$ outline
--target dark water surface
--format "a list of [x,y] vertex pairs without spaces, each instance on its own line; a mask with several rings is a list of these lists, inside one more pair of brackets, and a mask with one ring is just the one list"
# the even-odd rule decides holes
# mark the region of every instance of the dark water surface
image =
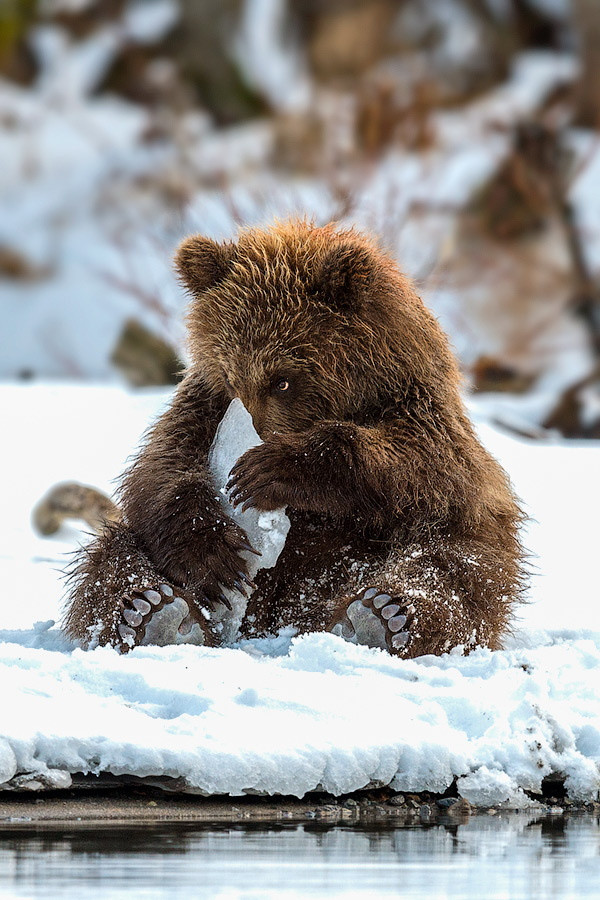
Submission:
[[473,817],[465,825],[399,826],[249,825],[203,826],[187,824],[112,826],[79,825],[52,829],[36,826],[0,830],[0,898],[60,898],[66,900],[104,900],[108,898],[252,898],[353,898],[402,897],[429,898],[600,898],[600,819],[590,816],[500,814]]

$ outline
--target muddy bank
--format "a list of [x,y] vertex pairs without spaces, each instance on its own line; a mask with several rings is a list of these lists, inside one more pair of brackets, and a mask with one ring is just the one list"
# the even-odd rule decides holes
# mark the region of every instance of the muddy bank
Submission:
[[[369,790],[338,797],[327,794],[310,794],[301,799],[293,797],[206,797],[165,791],[163,787],[107,779],[103,784],[92,787],[84,781],[67,791],[23,792],[6,793],[0,796],[0,830],[24,827],[69,824],[98,824],[179,822],[216,823],[296,823],[409,825],[447,823],[464,824],[472,816],[504,814],[510,810],[504,807],[472,807],[464,798],[423,793],[395,793],[388,789]],[[584,806],[574,804],[564,796],[542,796],[532,800],[531,811],[543,815],[564,815],[585,812],[597,815],[600,811],[600,803],[590,803]]]

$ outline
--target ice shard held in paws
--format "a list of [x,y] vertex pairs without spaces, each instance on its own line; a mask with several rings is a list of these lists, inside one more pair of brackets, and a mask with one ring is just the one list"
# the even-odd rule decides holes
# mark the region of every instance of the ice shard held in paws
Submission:
[[[247,450],[260,444],[261,440],[254,427],[251,416],[239,398],[232,401],[218,427],[209,454],[209,467],[225,511],[245,532],[252,547],[262,555],[245,552],[241,554],[247,562],[248,575],[252,579],[260,569],[274,567],[283,549],[290,526],[290,521],[283,509],[267,512],[260,512],[250,507],[244,512],[238,507],[234,508],[229,502],[225,486],[232,468],[237,461]],[[236,591],[225,590],[232,607],[231,611],[221,608],[211,615],[220,620],[223,630],[221,636],[226,644],[235,640],[247,606],[247,597]]]

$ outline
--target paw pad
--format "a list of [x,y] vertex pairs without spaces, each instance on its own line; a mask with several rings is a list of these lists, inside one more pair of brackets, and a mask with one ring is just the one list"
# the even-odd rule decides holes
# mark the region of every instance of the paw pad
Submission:
[[358,599],[351,602],[345,610],[343,616],[331,629],[333,633],[352,643],[383,649],[389,652],[402,654],[408,646],[411,639],[409,618],[414,614],[414,607],[403,602],[400,598],[374,588],[367,588]]
[[133,593],[124,597],[121,612],[121,620],[117,625],[117,630],[121,643],[120,649],[124,652],[138,645],[153,645],[164,646],[169,644],[190,643],[201,645],[205,643],[205,632],[198,622],[190,614],[190,608],[184,598],[176,596],[172,587],[165,583],[161,583],[158,590],[151,589]]
[[388,649],[400,652],[406,649],[410,642],[409,616],[413,610],[398,598],[394,598],[388,593],[379,591],[375,588],[368,588],[363,593],[361,600],[363,606],[371,611],[371,615],[378,618],[385,630],[385,642]]

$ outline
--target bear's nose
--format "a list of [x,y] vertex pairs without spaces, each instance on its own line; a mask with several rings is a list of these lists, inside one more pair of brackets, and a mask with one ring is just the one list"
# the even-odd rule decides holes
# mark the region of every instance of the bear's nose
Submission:
[[252,417],[254,427],[258,434],[263,440],[263,428],[264,424],[262,416],[258,416],[253,412],[249,410]]
[[254,427],[258,434],[262,437],[261,430],[264,424],[263,417],[259,409],[257,409],[257,404],[252,401],[248,396],[244,396],[244,393],[240,391],[238,395],[245,407],[252,417]]

